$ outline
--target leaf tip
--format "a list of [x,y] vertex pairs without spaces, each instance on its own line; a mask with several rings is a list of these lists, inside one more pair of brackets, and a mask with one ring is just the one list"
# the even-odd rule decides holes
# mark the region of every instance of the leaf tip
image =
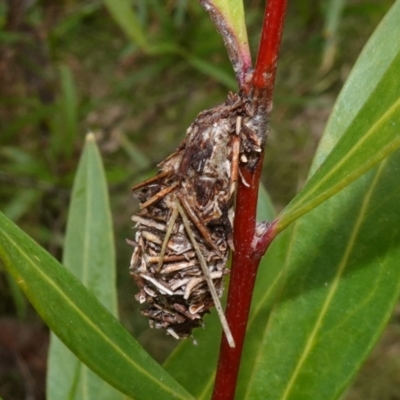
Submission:
[[93,132],[89,132],[88,134],[87,132],[86,138],[87,139],[85,139],[87,143],[94,142],[96,142],[95,135]]

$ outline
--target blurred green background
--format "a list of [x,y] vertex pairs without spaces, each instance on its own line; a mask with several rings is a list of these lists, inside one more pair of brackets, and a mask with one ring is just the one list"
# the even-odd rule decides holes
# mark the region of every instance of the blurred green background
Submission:
[[[162,361],[176,343],[159,331],[149,330],[146,319],[141,317],[133,296],[137,290],[128,273],[131,249],[124,240],[133,236],[130,218],[137,206],[130,193],[130,186],[154,173],[157,163],[173,152],[183,138],[186,128],[200,111],[224,101],[227,91],[236,89],[233,73],[221,40],[196,0],[117,0],[101,1],[3,0],[0,4],[0,209],[57,258],[61,257],[71,187],[85,135],[89,131],[94,131],[103,156],[109,185],[116,238],[120,314],[122,322],[156,359]],[[277,209],[282,209],[304,183],[315,150],[336,97],[363,46],[393,1],[385,0],[292,0],[289,5],[278,70],[270,135],[268,140],[263,180]],[[6,275],[0,271],[0,395],[5,399],[43,399],[48,332]],[[400,400],[400,309],[398,309],[377,348],[344,398],[348,400]],[[261,0],[244,0],[252,52],[256,54],[265,2]],[[125,5],[133,12],[137,23],[122,27],[115,13]]]

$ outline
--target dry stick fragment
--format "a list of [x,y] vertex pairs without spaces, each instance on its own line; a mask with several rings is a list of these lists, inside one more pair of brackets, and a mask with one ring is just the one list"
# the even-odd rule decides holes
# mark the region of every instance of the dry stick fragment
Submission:
[[140,274],[141,277],[150,282],[160,290],[165,293],[172,296],[173,294],[173,292],[168,288],[162,284],[160,283],[155,279],[144,274]]
[[173,289],[174,293],[176,290],[184,285],[185,285],[189,282],[190,278],[183,278],[185,279],[181,279],[175,282],[171,285],[170,286],[172,291]]
[[175,222],[178,215],[178,211],[177,208],[174,208],[170,219],[162,246],[161,250],[159,254],[159,260],[157,268],[157,272],[160,272],[161,269],[164,261],[164,258],[167,247],[168,242],[170,238]]
[[172,174],[173,171],[164,171],[151,178],[140,183],[132,187],[131,191],[135,191],[138,189],[148,185],[161,179],[167,176]]
[[182,195],[178,194],[177,195],[177,196],[186,212],[193,223],[200,232],[205,240],[217,253],[220,257],[223,257],[220,251],[211,238],[207,229],[201,222],[197,217],[186,200]]
[[242,117],[238,116],[236,120],[236,132],[235,130],[236,135],[232,139],[232,170],[230,182],[230,196],[235,192],[237,184],[239,171],[239,166],[240,144],[240,139],[239,135],[242,127]]
[[201,251],[195,239],[187,217],[186,216],[185,212],[179,202],[179,200],[177,200],[176,206],[182,219],[184,225],[187,233],[199,259],[201,267],[209,288],[215,306],[222,326],[226,336],[226,338],[231,348],[235,348],[235,343],[231,332],[224,313],[219,297],[216,291],[208,269],[207,264]]
[[240,133],[241,128],[242,124],[242,116],[237,116],[236,121],[236,135],[239,135]]
[[163,268],[162,269],[162,273],[165,274],[169,274],[174,272],[179,271],[183,269],[190,268],[195,266],[199,263],[195,260],[190,260],[192,261],[184,261],[179,263],[169,264]]
[[[184,255],[165,255],[164,258],[164,262],[173,262],[186,261],[194,257],[196,253],[192,252],[188,252]],[[160,258],[157,254],[157,256],[146,256],[146,262],[150,264],[151,263],[156,263],[158,264]]]
[[140,208],[142,209],[147,208],[147,207],[155,202],[159,201],[159,200],[172,191],[179,185],[179,181],[176,182],[170,186],[162,190],[153,196],[148,199],[145,203],[140,204]]
[[240,139],[238,136],[234,136],[232,140],[233,141],[232,146],[232,171],[231,175],[230,192],[230,197],[236,191],[237,181],[238,181],[239,167],[239,161],[240,143]]
[[244,186],[246,186],[248,189],[250,186],[250,184],[246,181],[241,172],[239,168],[239,174],[241,178],[241,180]]
[[169,328],[166,329],[169,334],[174,338],[177,340],[181,339],[180,338],[173,329]]
[[152,219],[144,218],[140,216],[136,215],[131,216],[131,220],[140,224],[146,226],[157,229],[157,230],[164,231],[166,230],[166,226],[163,224],[157,222]]
[[142,231],[142,237],[148,241],[149,242],[154,243],[158,245],[161,245],[162,243],[161,239],[158,236],[151,232],[147,231]]
[[146,286],[144,286],[143,289],[149,296],[153,297],[157,297],[157,296],[156,292],[151,289],[150,287]]
[[189,307],[189,312],[192,314],[196,314],[204,308],[204,304],[200,304],[202,305],[193,305]]
[[[191,293],[195,286],[196,286],[200,283],[206,279],[203,275],[202,277],[192,278],[189,280],[186,286],[184,294],[184,299],[188,299],[189,298]],[[222,271],[218,271],[210,273],[210,276],[211,280],[221,278],[223,275]]]

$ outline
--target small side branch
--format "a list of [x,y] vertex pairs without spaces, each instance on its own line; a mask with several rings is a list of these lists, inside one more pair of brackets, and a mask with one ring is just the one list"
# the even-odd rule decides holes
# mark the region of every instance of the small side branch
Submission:
[[276,228],[278,220],[274,220],[273,222],[269,223],[265,222],[257,224],[256,233],[253,242],[253,250],[257,258],[261,259],[265,253],[272,242],[279,232]]

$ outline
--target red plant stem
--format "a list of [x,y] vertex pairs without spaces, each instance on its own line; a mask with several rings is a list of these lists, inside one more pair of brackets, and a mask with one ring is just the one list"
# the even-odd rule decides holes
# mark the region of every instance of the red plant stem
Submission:
[[279,50],[282,34],[287,4],[287,0],[268,0],[265,12],[262,32],[257,60],[253,78],[253,85],[255,89],[264,93],[265,104],[269,113],[272,108],[272,96],[276,73]]
[[243,179],[251,186],[247,187],[240,181],[238,189],[234,230],[235,234],[234,238],[235,252],[233,256],[226,314],[227,319],[235,341],[236,348],[230,348],[224,334],[222,338],[220,355],[213,395],[213,400],[225,400],[234,398],[236,383],[244,340],[255,278],[259,262],[259,258],[252,257],[253,241],[256,226],[255,213],[257,202],[257,196],[262,164],[261,158],[254,172],[246,170],[242,171]]
[[[234,399],[242,352],[257,270],[262,256],[276,235],[274,225],[270,226],[260,239],[256,235],[256,213],[258,190],[262,168],[263,154],[261,154],[256,165],[253,170],[242,168],[242,177],[239,181],[236,204],[234,231],[234,239],[235,251],[233,255],[229,290],[226,311],[226,317],[236,344],[236,348],[230,348],[224,335],[221,340],[221,346],[213,395],[212,400],[230,400]],[[287,0],[269,0],[266,7],[262,34],[257,62],[253,77],[254,101],[258,106],[257,113],[270,113],[272,106],[272,95],[275,78],[279,47],[281,39]]]

